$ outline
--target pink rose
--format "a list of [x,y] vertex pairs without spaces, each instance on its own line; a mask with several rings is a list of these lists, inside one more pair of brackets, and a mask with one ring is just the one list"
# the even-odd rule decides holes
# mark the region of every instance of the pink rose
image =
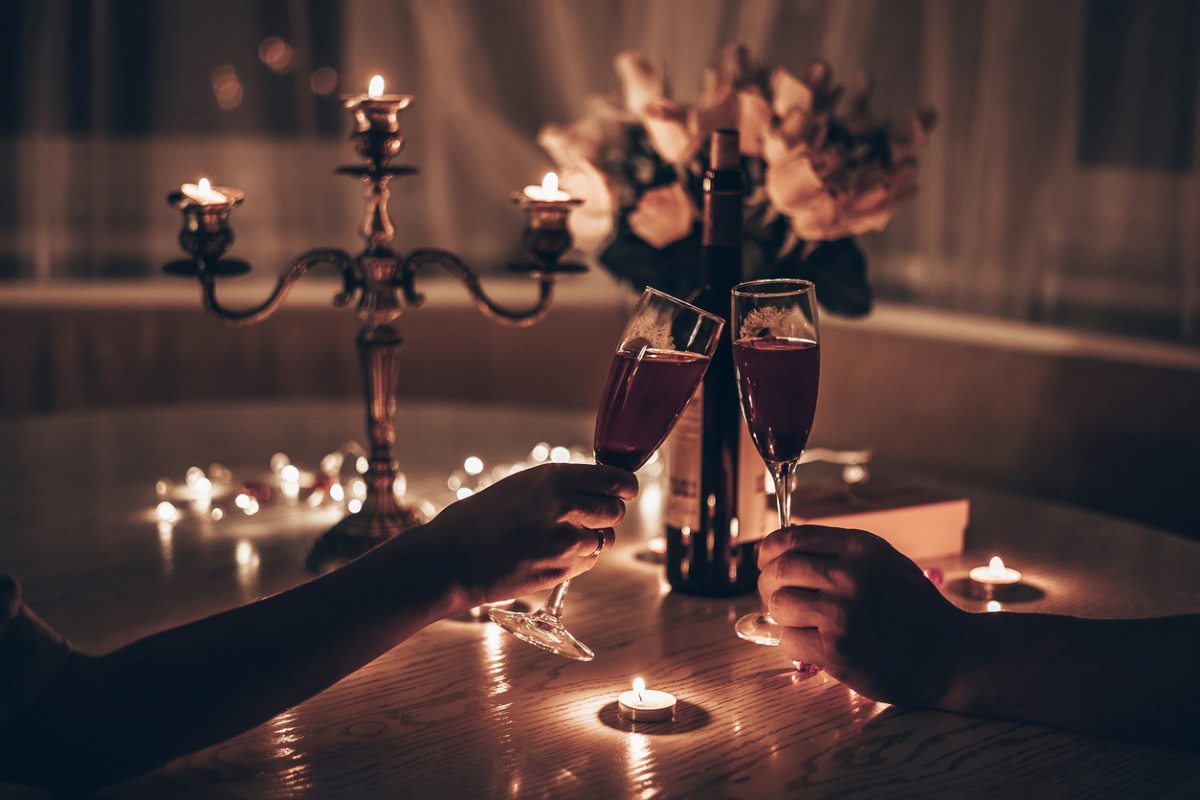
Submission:
[[[829,66],[817,60],[800,79],[783,70],[776,70],[769,79],[775,121],[764,133],[765,189],[770,205],[789,218],[795,235],[808,241],[830,240],[884,229],[901,202],[915,193],[917,158],[936,119],[930,111],[917,112],[902,122],[889,125],[876,122],[869,110],[873,84],[864,76],[843,100],[843,88],[835,84]],[[877,133],[884,135],[888,153],[873,152],[865,161],[860,151],[849,152],[845,143],[848,135],[861,143]],[[830,126],[836,126],[840,135],[829,139]]]
[[686,123],[688,116],[687,110],[679,107],[669,101],[660,100],[649,103],[644,109],[642,119],[650,145],[665,161],[675,164],[686,164],[695,157],[698,142]]
[[749,68],[744,48],[729,47],[723,52],[720,69],[707,69],[700,101],[694,106],[681,105],[665,96],[665,77],[645,55],[635,51],[623,51],[614,59],[614,67],[621,82],[626,109],[637,117],[645,127],[650,145],[666,162],[673,164],[687,164],[697,157],[713,131],[723,128],[736,128],[740,131],[741,149],[744,154],[754,156],[761,155],[771,120],[771,108],[758,90],[738,89],[737,84]]
[[636,207],[628,216],[629,227],[637,236],[651,245],[660,249],[686,237],[692,230],[695,210],[689,197],[681,184],[675,183],[646,191],[640,198]]
[[895,211],[897,196],[895,192],[903,184],[882,182],[851,191],[832,188],[821,173],[829,164],[817,166],[823,160],[799,149],[789,157],[770,166],[766,174],[765,185],[767,196],[773,207],[790,218],[791,226],[796,235],[807,241],[826,241],[884,229]]

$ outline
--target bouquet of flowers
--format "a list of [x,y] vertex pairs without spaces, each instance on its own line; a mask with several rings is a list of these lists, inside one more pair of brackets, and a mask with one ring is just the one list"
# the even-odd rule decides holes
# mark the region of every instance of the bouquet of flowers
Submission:
[[932,111],[920,110],[898,120],[875,120],[868,108],[872,88],[867,80],[849,93],[834,83],[830,66],[816,60],[801,77],[752,64],[744,47],[730,45],[723,50],[717,67],[706,71],[702,95],[694,106],[671,100],[664,75],[642,54],[628,50],[617,55],[614,66],[623,88],[621,100],[591,97],[584,117],[569,126],[546,125],[537,140],[559,165],[561,188],[588,201],[573,215],[572,226],[579,247],[594,251],[607,270],[638,288],[648,284],[683,297],[699,286],[701,181],[709,159],[706,144],[714,129],[738,129],[749,191],[745,204],[744,277],[798,277],[815,281],[820,303],[833,312],[862,315],[872,307],[865,258],[852,237],[884,228],[900,203],[915,193],[919,154],[936,120]]

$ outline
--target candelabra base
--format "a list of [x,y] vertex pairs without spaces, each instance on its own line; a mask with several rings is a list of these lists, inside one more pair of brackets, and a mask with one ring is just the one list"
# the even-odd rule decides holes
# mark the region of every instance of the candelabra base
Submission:
[[320,573],[341,565],[354,559],[400,533],[424,523],[425,518],[417,508],[397,505],[383,511],[368,512],[367,509],[348,515],[319,537],[314,543],[306,558],[306,566],[310,571]]

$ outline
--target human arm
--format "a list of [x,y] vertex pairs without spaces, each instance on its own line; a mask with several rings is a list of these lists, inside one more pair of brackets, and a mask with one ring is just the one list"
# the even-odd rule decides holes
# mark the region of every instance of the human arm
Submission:
[[485,601],[524,595],[591,568],[600,534],[622,518],[625,500],[637,494],[636,478],[617,469],[585,465],[554,465],[522,472],[448,508],[430,523],[403,533],[342,568],[283,593],[141,639],[103,656],[72,655],[63,670],[37,701],[0,730],[0,778],[72,789],[120,781],[182,754],[222,740],[262,722],[331,685],[439,618]]
[[[760,546],[760,593],[777,621],[785,627],[782,645],[790,658],[820,664],[833,676],[873,699],[899,704],[1023,720],[1095,734],[1200,746],[1200,615],[1128,620],[1092,620],[1060,615],[1024,613],[966,613],[952,604],[924,577],[920,569],[883,540],[867,532],[815,526],[798,526],[774,532]],[[1113,664],[1136,665],[1116,676]]]

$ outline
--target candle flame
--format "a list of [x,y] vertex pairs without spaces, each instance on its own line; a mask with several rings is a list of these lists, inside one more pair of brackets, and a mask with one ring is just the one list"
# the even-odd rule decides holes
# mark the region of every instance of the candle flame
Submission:
[[371,98],[378,98],[383,95],[384,87],[384,78],[380,75],[375,75],[369,80],[368,96]]
[[559,179],[556,173],[551,171],[544,176],[542,183],[542,188],[545,192],[553,194],[559,190]]
[[633,681],[633,690],[637,695],[640,703],[642,699],[642,694],[646,687],[645,681],[640,677],[635,677]]
[[197,183],[200,194],[207,194],[211,192],[211,186],[210,181],[206,178],[201,177]]
[[1003,573],[1006,568],[1004,563],[999,556],[993,556],[989,562],[989,568],[992,572],[999,573]]

